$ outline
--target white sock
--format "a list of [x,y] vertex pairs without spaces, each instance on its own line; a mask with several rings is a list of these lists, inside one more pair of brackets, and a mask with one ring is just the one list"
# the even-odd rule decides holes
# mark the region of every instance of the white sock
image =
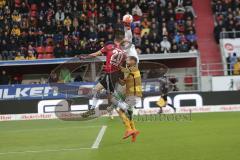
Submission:
[[124,102],[119,101],[117,105],[118,107],[124,111],[127,111],[128,107],[128,105]]
[[97,108],[96,107],[98,99],[95,97],[93,97],[92,100],[92,104],[91,109]]

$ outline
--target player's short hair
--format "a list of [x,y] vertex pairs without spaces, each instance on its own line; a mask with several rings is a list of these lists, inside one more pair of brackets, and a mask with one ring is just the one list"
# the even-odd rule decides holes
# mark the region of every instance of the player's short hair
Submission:
[[121,42],[124,38],[125,36],[123,32],[124,31],[119,30],[115,30],[115,37],[114,37],[117,42]]
[[136,61],[135,62],[136,64],[138,60],[137,59],[135,56],[129,56],[128,59]]

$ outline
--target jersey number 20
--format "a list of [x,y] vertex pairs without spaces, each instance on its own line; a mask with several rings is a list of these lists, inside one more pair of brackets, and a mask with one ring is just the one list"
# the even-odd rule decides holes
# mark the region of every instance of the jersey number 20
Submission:
[[123,51],[119,49],[114,49],[113,52],[113,56],[112,54],[110,63],[115,66],[118,67],[122,64],[124,56]]

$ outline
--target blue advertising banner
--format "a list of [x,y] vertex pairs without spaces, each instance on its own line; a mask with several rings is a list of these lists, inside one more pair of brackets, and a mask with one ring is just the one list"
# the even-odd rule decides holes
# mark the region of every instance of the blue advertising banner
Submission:
[[[62,84],[64,83],[50,84],[37,84],[23,85],[19,84],[15,85],[0,85],[0,100],[6,100],[17,99],[21,100],[32,99],[58,99],[65,98],[63,99],[82,97],[87,97],[91,96],[91,94],[92,90],[96,83],[94,82],[75,82],[73,83],[68,83]],[[150,93],[159,91],[159,82],[154,81],[156,82],[142,82],[143,90],[145,92],[150,92]]]
[[26,99],[42,99],[63,98],[71,98],[78,97],[84,94],[82,91],[87,89],[91,90],[95,83],[85,82],[81,82],[83,83],[78,83],[58,84],[51,84],[51,86],[48,84],[41,84],[21,85],[20,84],[14,85],[4,85],[0,86],[0,100],[19,99],[23,100]]

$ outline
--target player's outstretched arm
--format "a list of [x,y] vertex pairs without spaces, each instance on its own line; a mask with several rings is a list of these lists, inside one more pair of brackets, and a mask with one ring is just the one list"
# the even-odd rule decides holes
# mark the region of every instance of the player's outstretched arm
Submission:
[[82,54],[79,58],[81,59],[94,58],[103,54],[102,53],[99,49],[99,51],[92,53],[86,56],[82,56]]

